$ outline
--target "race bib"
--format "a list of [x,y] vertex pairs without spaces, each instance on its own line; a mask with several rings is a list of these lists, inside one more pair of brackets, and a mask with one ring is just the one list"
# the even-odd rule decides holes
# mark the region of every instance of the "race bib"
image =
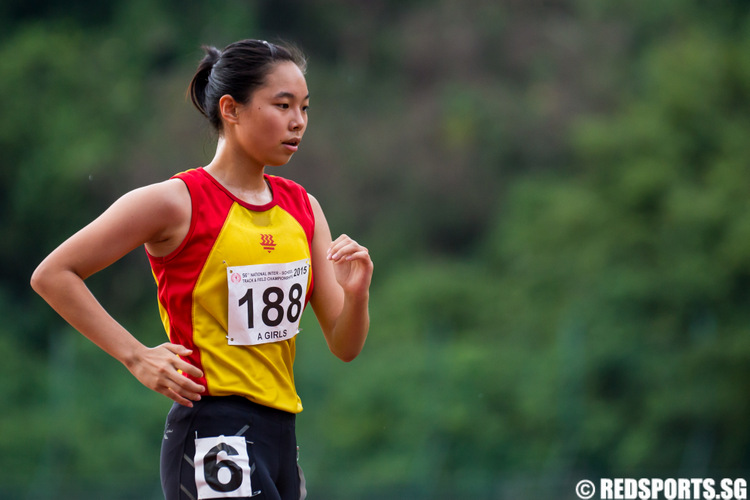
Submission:
[[194,463],[195,467],[195,477],[198,499],[233,498],[253,497],[251,481],[251,475],[253,467],[249,462],[246,440],[243,436],[217,436],[219,437],[196,438]]
[[229,345],[257,345],[291,339],[299,332],[299,323],[304,307],[310,268],[309,258],[295,262],[276,264],[263,264],[231,267],[227,268],[228,294],[228,333],[227,337]]

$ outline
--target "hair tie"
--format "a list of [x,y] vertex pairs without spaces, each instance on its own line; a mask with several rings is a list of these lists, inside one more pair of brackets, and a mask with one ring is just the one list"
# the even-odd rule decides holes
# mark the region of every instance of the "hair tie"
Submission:
[[271,57],[274,58],[276,57],[276,50],[273,44],[270,43],[264,40],[261,40],[259,41],[268,47],[271,54]]

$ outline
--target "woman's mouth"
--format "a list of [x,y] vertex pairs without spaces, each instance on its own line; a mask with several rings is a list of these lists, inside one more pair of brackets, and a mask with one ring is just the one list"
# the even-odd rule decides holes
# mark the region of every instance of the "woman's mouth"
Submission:
[[282,143],[287,149],[293,153],[297,151],[299,147],[300,141],[299,137],[294,139],[291,139]]

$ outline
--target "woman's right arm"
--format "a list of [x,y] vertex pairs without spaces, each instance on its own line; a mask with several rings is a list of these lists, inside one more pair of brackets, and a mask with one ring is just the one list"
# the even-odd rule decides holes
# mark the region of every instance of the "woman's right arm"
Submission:
[[189,194],[183,182],[178,180],[170,180],[131,191],[118,200],[98,218],[72,236],[45,258],[32,275],[31,286],[40,295],[69,323],[81,333],[123,364],[144,385],[186,406],[192,406],[191,401],[198,401],[204,388],[181,374],[179,370],[197,378],[202,377],[201,371],[178,357],[188,355],[191,351],[183,346],[168,343],[152,348],[146,347],[117,322],[100,304],[84,283],[85,279],[115,262],[144,243],[153,254],[165,255],[178,246],[187,233],[190,223],[191,211]]

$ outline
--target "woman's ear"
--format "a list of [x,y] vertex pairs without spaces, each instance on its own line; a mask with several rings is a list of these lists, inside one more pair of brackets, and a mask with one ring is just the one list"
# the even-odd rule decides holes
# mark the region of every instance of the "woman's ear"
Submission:
[[219,100],[219,109],[222,120],[226,123],[238,124],[238,116],[240,105],[235,101],[233,97],[227,94],[222,96]]

